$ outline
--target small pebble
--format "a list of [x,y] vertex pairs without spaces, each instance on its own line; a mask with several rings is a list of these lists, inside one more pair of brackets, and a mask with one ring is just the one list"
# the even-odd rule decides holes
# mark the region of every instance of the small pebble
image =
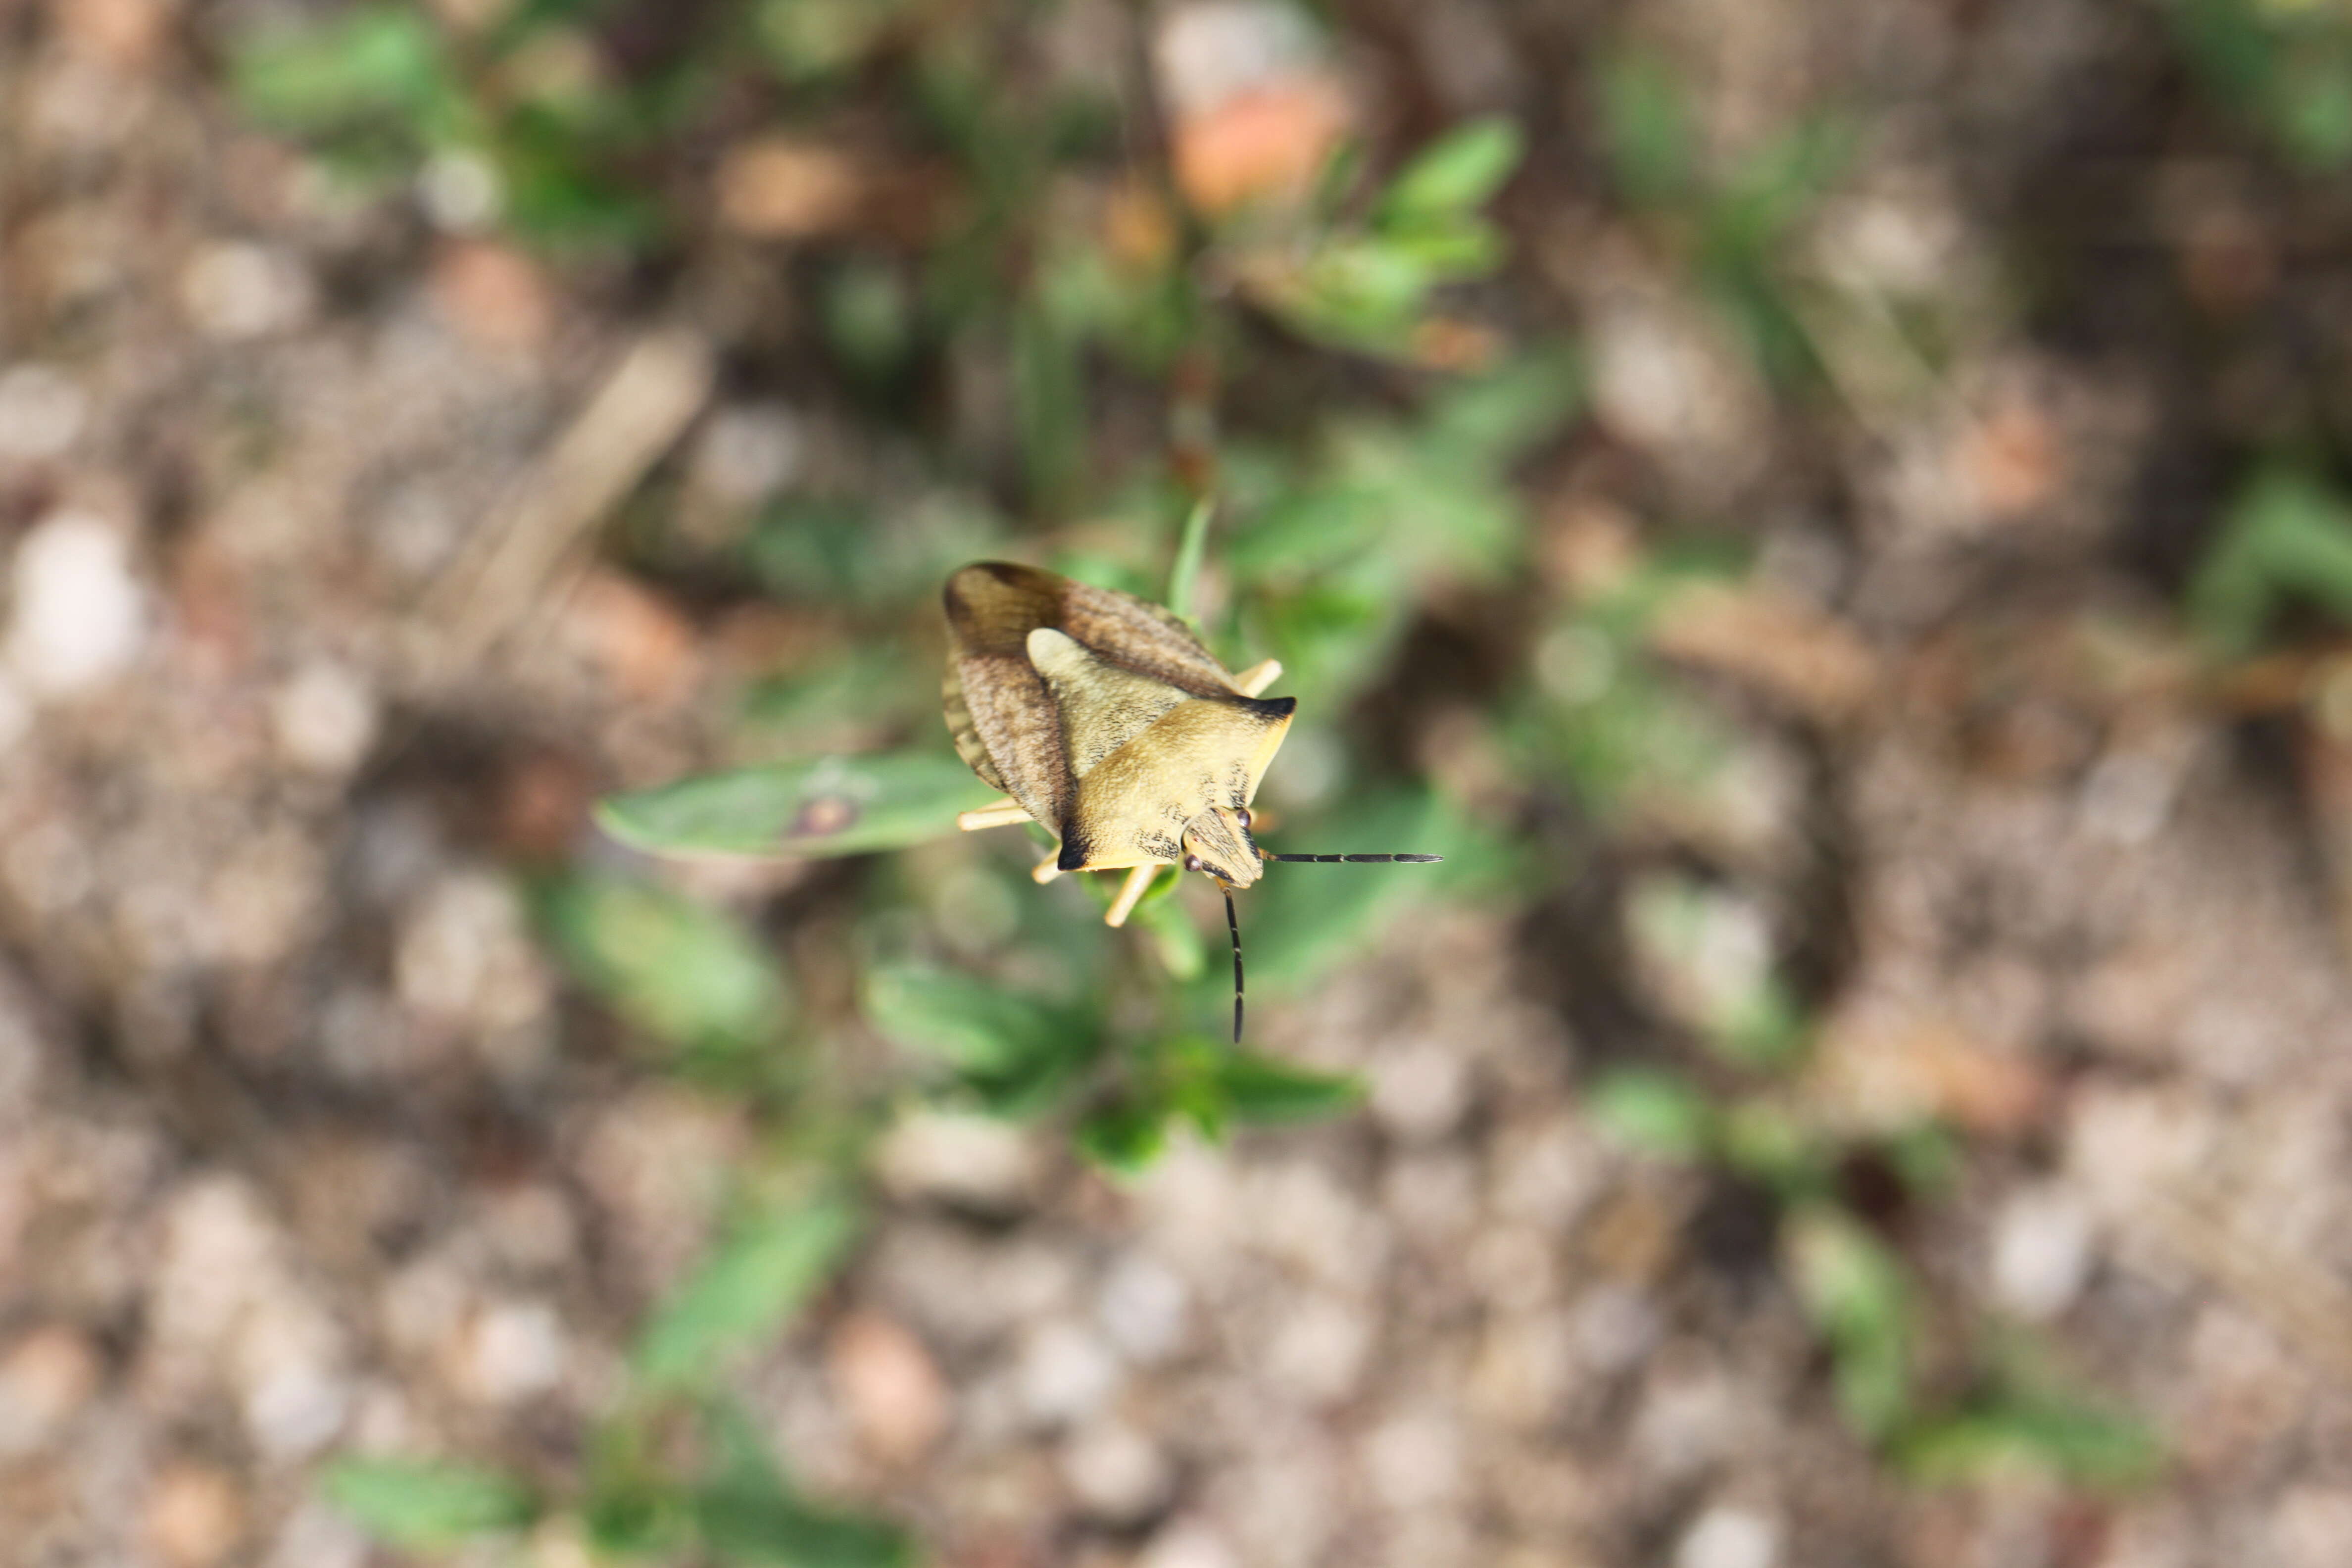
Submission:
[[299,1505],[278,1531],[275,1545],[264,1561],[268,1568],[366,1568],[372,1552],[368,1540],[353,1522],[329,1504],[315,1500]]
[[1157,1533],[1138,1561],[1136,1568],[1241,1568],[1241,1559],[1218,1532],[1203,1522],[1189,1520],[1171,1524]]
[[2271,1562],[2278,1568],[2341,1568],[2352,1539],[2352,1492],[2338,1487],[2302,1484],[2286,1490],[2280,1498],[2270,1519]]
[[900,1199],[942,1201],[1001,1213],[1021,1209],[1034,1198],[1040,1168],[1034,1143],[1022,1130],[998,1119],[928,1109],[901,1116],[882,1142],[878,1155],[878,1173],[886,1188]]
[[346,1384],[313,1363],[297,1359],[266,1371],[249,1390],[243,1408],[247,1429],[260,1452],[276,1458],[299,1458],[317,1451],[339,1433],[350,1410],[350,1392]]
[[205,246],[186,263],[180,279],[181,300],[193,323],[206,335],[224,341],[249,340],[296,325],[310,313],[313,289],[309,277],[292,258],[271,248],[246,242],[224,241]]
[[919,1458],[940,1442],[950,1423],[950,1394],[935,1362],[920,1340],[898,1321],[873,1311],[852,1312],[835,1329],[827,1349],[827,1364],[835,1391],[866,1447],[886,1463],[901,1466]]
[[1995,1223],[1991,1261],[1993,1294],[2004,1306],[2028,1320],[2043,1321],[2061,1315],[2079,1294],[2091,1267],[2092,1220],[2084,1206],[2063,1190],[2045,1188],[2012,1194]]
[[434,225],[446,231],[470,233],[484,228],[498,217],[504,198],[498,173],[488,160],[477,153],[455,150],[439,153],[427,161],[417,176],[416,194],[420,204]]
[[83,429],[88,412],[88,398],[75,382],[56,368],[39,363],[19,363],[0,374],[0,460],[36,461],[57,458],[68,450]]
[[1147,1365],[1162,1361],[1181,1346],[1189,1326],[1191,1303],[1189,1289],[1179,1276],[1148,1255],[1134,1252],[1119,1259],[1107,1274],[1097,1298],[1097,1318],[1114,1346],[1130,1362]]
[[476,1316],[466,1337],[457,1371],[460,1383],[468,1394],[486,1404],[511,1404],[548,1392],[562,1380],[566,1360],[564,1328],[551,1306],[536,1300],[508,1300],[488,1304]]
[[1018,1380],[1024,1407],[1031,1420],[1041,1426],[1080,1422],[1103,1406],[1118,1382],[1118,1362],[1102,1342],[1086,1328],[1065,1319],[1042,1323],[1025,1338],[1018,1361]]
[[1402,1510],[1438,1507],[1453,1502],[1460,1492],[1464,1479],[1460,1436],[1453,1425],[1442,1416],[1421,1412],[1394,1416],[1371,1431],[1364,1442],[1363,1461],[1368,1481],[1383,1506]]
[[97,1350],[86,1334],[64,1325],[52,1325],[27,1332],[0,1355],[0,1458],[26,1454],[42,1448],[93,1397],[103,1369]]
[[1444,1138],[1459,1123],[1470,1099],[1466,1067],[1454,1041],[1430,1038],[1381,1058],[1374,1071],[1370,1108],[1375,1118],[1400,1140],[1423,1144]]
[[1780,1559],[1782,1531],[1776,1521],[1752,1510],[1719,1503],[1706,1510],[1678,1543],[1674,1561],[1675,1568],[1774,1568]]
[[1089,1426],[1072,1436],[1061,1451],[1061,1469],[1074,1497],[1087,1518],[1114,1527],[1131,1526],[1144,1521],[1164,1505],[1173,1488],[1174,1469],[1160,1448],[1126,1425],[1114,1422]]
[[211,1466],[185,1460],[169,1463],[157,1477],[149,1494],[144,1517],[144,1536],[158,1558],[173,1568],[209,1568],[226,1558],[236,1546],[245,1531],[245,1503],[237,1487],[225,1472]]
[[1319,1292],[1295,1299],[1263,1347],[1265,1373],[1281,1389],[1310,1403],[1333,1405],[1357,1390],[1377,1331],[1370,1314],[1352,1303]]
[[364,759],[377,734],[378,712],[374,692],[353,672],[338,663],[320,661],[306,665],[277,692],[270,706],[273,729],[279,750],[289,762],[306,771],[328,776],[346,775]]
[[748,506],[792,485],[804,466],[809,441],[803,420],[781,403],[730,405],[711,416],[696,447],[691,466],[694,478],[701,487],[721,500]]
[[91,514],[61,510],[37,524],[18,542],[13,567],[14,600],[5,644],[7,665],[24,687],[37,697],[63,696],[89,688],[127,668],[137,657],[147,631],[146,598],[133,571],[124,532]]

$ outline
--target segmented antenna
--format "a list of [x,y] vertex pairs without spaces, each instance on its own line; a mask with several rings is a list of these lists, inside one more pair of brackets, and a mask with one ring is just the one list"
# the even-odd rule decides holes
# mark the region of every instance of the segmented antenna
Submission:
[[1347,854],[1343,855],[1286,854],[1263,853],[1264,860],[1299,863],[1433,863],[1442,861],[1444,858],[1438,855],[1408,853],[1388,854]]
[[1236,915],[1231,889],[1228,886],[1223,889],[1228,922],[1234,964],[1234,1001],[1233,1042],[1238,1046],[1242,1040],[1244,1015],[1244,967]]

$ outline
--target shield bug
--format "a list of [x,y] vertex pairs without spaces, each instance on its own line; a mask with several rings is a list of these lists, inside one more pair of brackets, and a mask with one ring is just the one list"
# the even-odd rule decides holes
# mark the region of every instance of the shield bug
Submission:
[[1241,1038],[1244,966],[1232,891],[1256,882],[1266,862],[1433,862],[1442,858],[1428,854],[1269,855],[1254,843],[1250,803],[1292,720],[1297,699],[1262,697],[1282,668],[1270,659],[1237,675],[1226,671],[1175,614],[1131,596],[1025,566],[991,562],[965,566],[949,578],[942,596],[952,639],[942,696],[948,726],[961,758],[1007,800],[959,816],[965,831],[1035,820],[1057,838],[1058,849],[1034,870],[1040,883],[1071,871],[1125,869],[1129,873],[1105,920],[1122,926],[1160,868],[1172,863],[1210,876],[1223,892],[1234,967],[1234,1040]]

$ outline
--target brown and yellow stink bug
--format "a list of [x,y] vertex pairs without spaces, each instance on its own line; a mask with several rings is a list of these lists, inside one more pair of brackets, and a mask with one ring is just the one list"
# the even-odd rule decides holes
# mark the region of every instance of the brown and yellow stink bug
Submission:
[[1036,820],[1060,841],[1033,874],[1042,883],[1067,871],[1129,870],[1105,920],[1121,926],[1163,865],[1207,873],[1223,891],[1235,968],[1234,1039],[1242,1034],[1244,970],[1231,890],[1256,882],[1265,862],[1433,862],[1442,858],[1424,854],[1294,855],[1260,852],[1251,835],[1251,801],[1292,720],[1297,699],[1259,696],[1281,673],[1271,659],[1236,676],[1226,671],[1174,614],[1133,597],[1025,566],[980,562],[950,577],[942,595],[952,639],[944,687],[945,717],[960,754],[984,782],[1010,798],[958,818],[965,831]]

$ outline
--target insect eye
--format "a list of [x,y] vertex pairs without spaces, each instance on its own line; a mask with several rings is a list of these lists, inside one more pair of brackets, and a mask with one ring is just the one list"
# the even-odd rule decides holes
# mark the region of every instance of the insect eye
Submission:
[[1202,863],[1197,855],[1187,855],[1182,863],[1184,869],[1191,872],[1197,872],[1202,870]]
[[1253,817],[1252,814],[1246,807],[1236,810],[1235,816],[1239,826],[1245,830],[1252,826]]

